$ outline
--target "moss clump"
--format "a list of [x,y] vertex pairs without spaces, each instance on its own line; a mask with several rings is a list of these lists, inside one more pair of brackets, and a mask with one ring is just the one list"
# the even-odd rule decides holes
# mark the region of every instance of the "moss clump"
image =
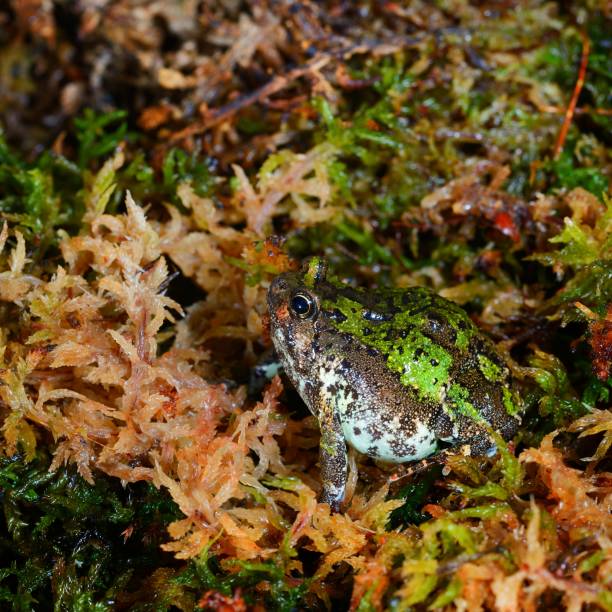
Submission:
[[50,457],[42,451],[32,460],[27,463],[22,454],[0,459],[0,488],[4,521],[7,529],[1,536],[0,599],[8,609],[20,610],[53,608],[109,610],[114,609],[121,594],[146,580],[149,573],[162,564],[175,565],[170,555],[164,555],[158,548],[164,537],[165,524],[181,515],[178,508],[167,494],[143,482],[123,488],[116,480],[99,476],[94,486],[85,482],[72,467],[49,472]]

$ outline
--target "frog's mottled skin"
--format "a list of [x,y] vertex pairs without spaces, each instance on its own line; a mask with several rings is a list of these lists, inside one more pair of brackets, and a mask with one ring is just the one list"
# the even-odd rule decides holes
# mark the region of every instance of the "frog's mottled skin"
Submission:
[[[326,277],[326,263],[314,257],[301,273],[284,273],[273,280],[268,295],[273,343],[287,374],[314,415],[318,418],[321,430],[320,457],[323,485],[322,500],[338,508],[344,496],[347,473],[346,441],[361,453],[381,460],[399,463],[420,459],[437,451],[439,442],[462,444],[473,454],[486,454],[496,449],[487,432],[487,423],[506,439],[514,434],[519,423],[517,398],[510,388],[510,372],[490,341],[480,332],[461,308],[425,288],[366,291],[352,288]],[[313,301],[313,313],[301,319],[292,308],[292,300],[297,294]]]

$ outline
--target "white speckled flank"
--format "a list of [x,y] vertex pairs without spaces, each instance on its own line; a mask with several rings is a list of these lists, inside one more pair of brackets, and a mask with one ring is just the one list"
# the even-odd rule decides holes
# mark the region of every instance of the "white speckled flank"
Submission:
[[398,415],[385,419],[370,406],[362,405],[359,399],[355,400],[352,394],[346,392],[345,383],[335,372],[335,368],[320,367],[319,378],[322,384],[321,392],[326,402],[331,404],[338,411],[347,443],[360,452],[390,462],[399,463],[421,459],[434,453],[437,447],[435,434],[423,422],[417,422],[415,434],[407,436]]
[[[343,423],[343,428],[347,441],[358,451],[367,454],[371,454],[370,449],[376,449],[376,457],[384,461],[399,463],[421,459],[434,453],[437,447],[435,434],[420,422],[416,424],[417,429],[414,435],[407,436],[398,421],[394,420],[388,421],[386,427],[378,421],[376,425],[383,436],[378,439],[374,439],[369,432],[373,423],[368,420]],[[398,441],[406,451],[398,451]]]
[[342,423],[344,435],[348,443],[360,453],[368,454],[368,450],[374,447],[378,447],[381,440],[375,441],[369,432],[369,428],[372,426],[372,421],[368,419],[353,419],[351,420],[343,420]]
[[[321,392],[326,400],[338,410],[340,415],[346,414],[351,404],[349,399],[343,388],[346,383],[343,380],[337,373],[338,369],[336,365],[331,367],[328,365],[323,365],[319,367],[318,374],[321,387]],[[331,387],[335,391],[329,391]]]
[[[406,444],[414,449],[412,454],[404,457],[403,461],[410,460],[418,460],[426,457],[434,453],[437,448],[437,443],[435,433],[423,423],[419,421],[416,424],[416,432],[405,440]],[[400,436],[406,435],[399,426],[393,434]],[[394,461],[388,457],[387,461]]]

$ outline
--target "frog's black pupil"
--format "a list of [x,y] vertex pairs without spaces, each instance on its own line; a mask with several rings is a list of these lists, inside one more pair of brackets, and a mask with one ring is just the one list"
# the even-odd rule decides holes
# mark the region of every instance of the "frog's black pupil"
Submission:
[[292,298],[291,305],[293,311],[299,316],[306,316],[311,309],[311,302],[306,296],[302,295],[297,295]]

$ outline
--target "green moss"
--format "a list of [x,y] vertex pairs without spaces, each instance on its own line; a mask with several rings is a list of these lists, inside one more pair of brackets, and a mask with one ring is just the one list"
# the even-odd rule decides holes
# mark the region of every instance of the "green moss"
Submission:
[[[576,300],[601,314],[605,312],[606,307],[612,300],[612,200],[606,197],[605,202],[606,209],[597,219],[594,226],[576,222],[566,217],[563,230],[549,240],[554,248],[548,252],[535,254],[529,258],[551,266],[558,266],[569,271],[568,278],[550,301],[550,305],[557,308],[560,313],[565,313],[568,306],[572,306]],[[573,308],[573,319],[577,318],[576,312]]]
[[83,200],[73,197],[83,185],[79,169],[66,159],[45,153],[32,163],[26,162],[10,149],[0,132],[0,212],[3,218],[20,227],[27,241],[37,246],[36,255],[41,258],[48,247],[55,242],[57,228],[63,228],[74,231],[78,228],[84,208]]
[[81,169],[88,168],[92,161],[98,161],[111,153],[123,142],[132,135],[128,131],[126,119],[128,113],[124,110],[118,110],[105,113],[98,113],[89,108],[84,111],[82,115],[74,120],[75,136],[79,144],[77,162]]
[[[612,101],[612,59],[609,52],[609,22],[602,13],[596,10],[590,10],[584,29],[589,40],[590,50],[583,91],[578,104],[595,108],[610,108]],[[556,83],[566,92],[571,92],[575,85],[582,47],[582,42],[576,30],[569,29],[557,39],[544,46],[537,56],[537,69],[535,73],[540,78],[546,78]],[[589,119],[609,133],[612,122],[609,116],[593,113]]]
[[430,605],[428,609],[439,609],[452,603],[460,594],[462,590],[463,584],[457,577],[448,582],[446,587],[434,600]]
[[56,605],[56,609],[95,610],[114,609],[113,600],[124,590],[144,580],[152,569],[163,563],[173,563],[172,559],[159,549],[166,525],[180,516],[179,510],[167,495],[146,484],[129,485],[124,489],[113,479],[97,475],[95,486],[87,484],[72,468],[61,468],[56,472],[48,472],[49,458],[40,452],[32,462],[26,463],[21,456],[0,459],[0,490],[2,494],[2,509],[7,530],[0,535],[0,599],[12,610],[29,610],[35,603],[38,610]]
[[602,195],[606,193],[608,188],[608,178],[598,169],[594,167],[585,167],[578,162],[573,151],[571,151],[571,143],[561,154],[558,158],[548,163],[546,167],[550,169],[554,177],[553,186],[559,186],[568,189],[572,189],[577,187],[581,187],[596,195],[601,199]]
[[84,210],[115,214],[121,209],[128,189],[140,204],[169,202],[182,207],[177,192],[181,183],[189,183],[197,195],[202,197],[214,195],[217,180],[211,173],[209,160],[195,154],[189,154],[180,149],[170,148],[163,158],[159,174],[149,165],[142,150],[126,151],[128,142],[142,138],[135,132],[129,132],[126,121],[127,113],[122,111],[99,114],[89,109],[74,121],[74,136],[78,143],[75,163],[66,157],[46,152],[31,162],[26,162],[9,147],[0,132],[0,212],[4,218],[21,229],[29,243],[35,247],[35,255],[41,259],[49,247],[55,246],[59,229],[73,234],[79,231]]
[[171,148],[165,156],[162,166],[162,179],[161,183],[165,194],[172,197],[176,197],[176,190],[181,183],[188,183],[193,189],[196,194],[201,197],[210,196],[213,188],[213,180],[207,164],[207,160],[202,160],[195,154],[189,154],[182,150],[177,148]]
[[418,525],[429,519],[428,515],[422,512],[421,508],[424,504],[433,487],[435,480],[441,476],[441,469],[438,465],[430,470],[416,482],[407,484],[400,489],[394,497],[405,500],[403,505],[392,511],[389,517],[389,529],[395,529],[401,526],[406,526],[412,524]]
[[282,559],[274,559],[264,562],[253,562],[232,560],[221,563],[206,550],[198,558],[193,560],[185,570],[172,577],[171,581],[176,585],[198,592],[215,591],[227,596],[233,595],[239,589],[246,603],[264,605],[265,609],[281,612],[290,612],[302,603],[310,585],[310,581],[298,579],[291,585],[285,574],[285,565]]

